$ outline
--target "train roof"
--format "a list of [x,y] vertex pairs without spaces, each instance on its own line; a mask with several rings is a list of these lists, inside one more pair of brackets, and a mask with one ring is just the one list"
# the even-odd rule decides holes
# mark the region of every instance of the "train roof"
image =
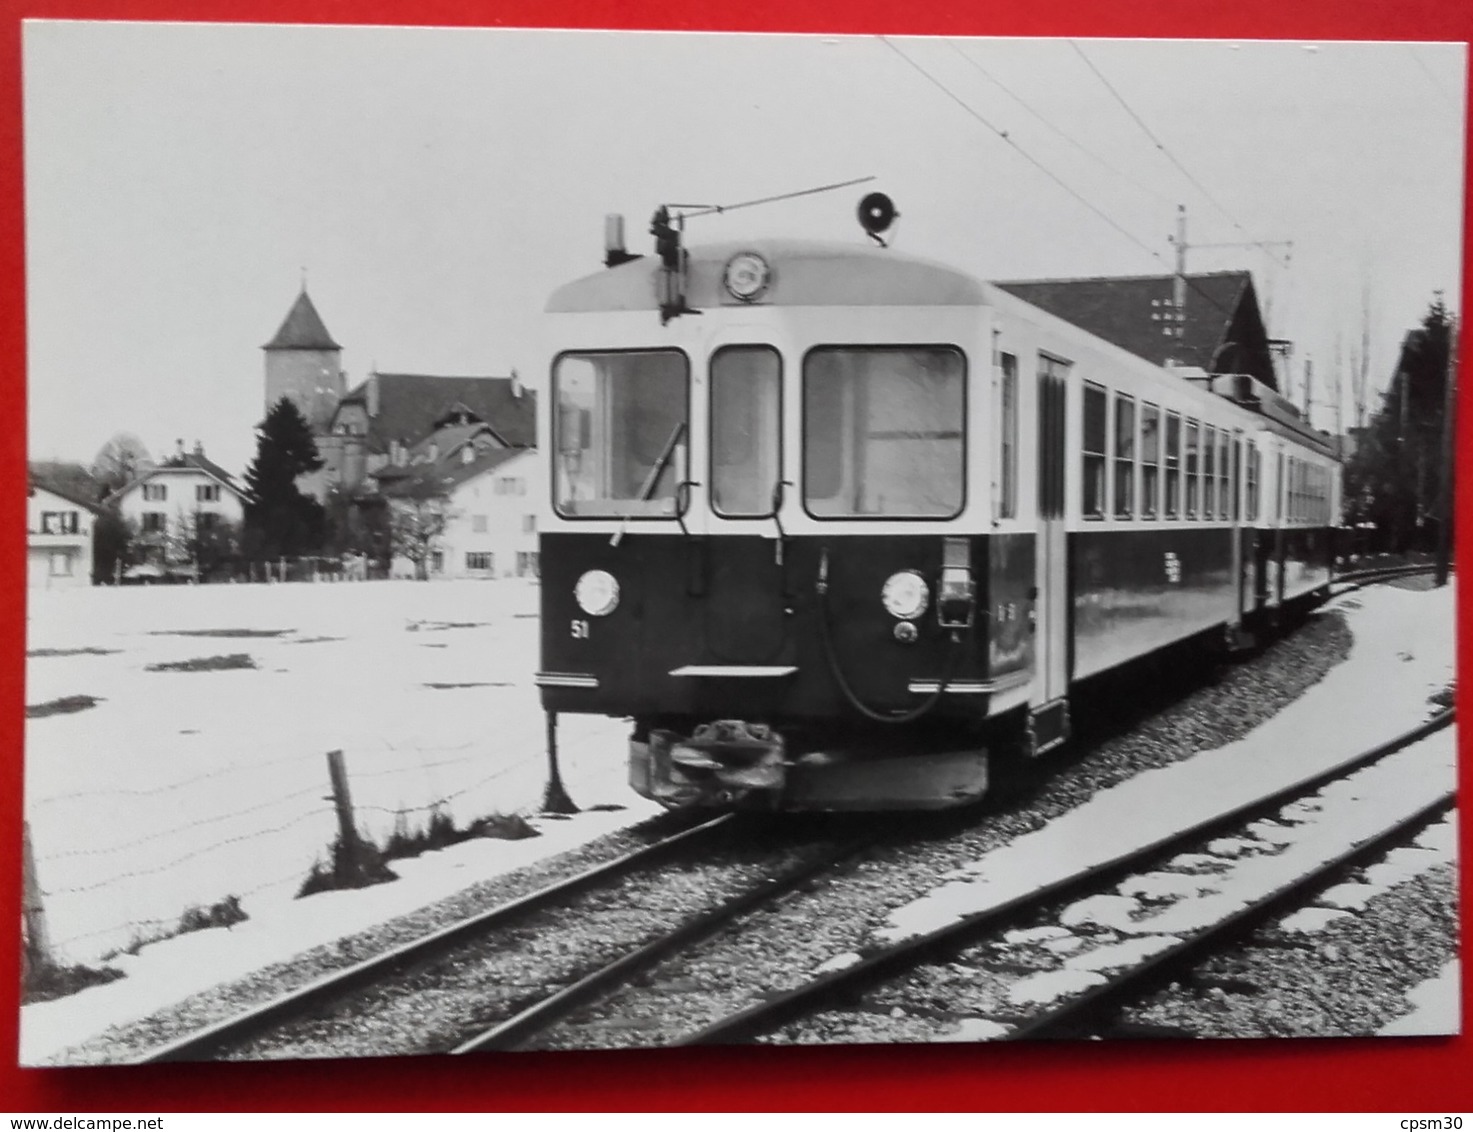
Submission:
[[[956,268],[868,245],[780,239],[754,240],[689,246],[686,300],[695,309],[745,305],[727,293],[722,281],[727,263],[740,252],[756,252],[773,265],[772,278],[760,306],[983,306],[988,300],[988,286]],[[609,268],[565,285],[553,293],[545,309],[550,313],[659,310],[660,259],[644,256],[619,266]]]

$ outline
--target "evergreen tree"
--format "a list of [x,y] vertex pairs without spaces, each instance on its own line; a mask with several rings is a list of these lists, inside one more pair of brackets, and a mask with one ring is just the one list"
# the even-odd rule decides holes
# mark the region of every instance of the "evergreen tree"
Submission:
[[1345,472],[1346,522],[1356,525],[1371,524],[1374,530],[1368,549],[1402,552],[1412,549],[1430,549],[1435,545],[1444,477],[1441,454],[1445,394],[1453,319],[1440,297],[1431,304],[1419,327],[1407,334],[1399,356],[1397,368],[1380,407],[1365,432]]
[[274,405],[257,431],[258,449],[243,478],[253,499],[246,506],[243,539],[248,558],[292,557],[317,552],[323,538],[325,519],[323,506],[297,488],[296,478],[323,467],[309,425],[295,404],[285,396]]

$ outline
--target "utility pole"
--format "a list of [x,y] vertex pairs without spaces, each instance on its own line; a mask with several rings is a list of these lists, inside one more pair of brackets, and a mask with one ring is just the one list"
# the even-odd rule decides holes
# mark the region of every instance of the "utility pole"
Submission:
[[1187,221],[1185,205],[1178,205],[1177,232],[1174,241],[1176,252],[1176,269],[1173,293],[1173,302],[1175,313],[1179,321],[1183,315],[1186,296],[1186,283]]
[[1441,452],[1441,490],[1437,555],[1436,559],[1435,584],[1439,587],[1447,585],[1450,562],[1454,483],[1454,454],[1456,398],[1455,393],[1457,368],[1456,361],[1458,323],[1450,318],[1448,326],[1448,351],[1445,381]]
[[1311,356],[1306,354],[1304,368],[1304,419],[1307,424],[1311,424],[1312,417],[1313,391],[1313,364]]

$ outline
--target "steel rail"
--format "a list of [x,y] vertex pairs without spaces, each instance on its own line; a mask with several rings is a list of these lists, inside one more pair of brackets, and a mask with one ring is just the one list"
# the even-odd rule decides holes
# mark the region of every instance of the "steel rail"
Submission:
[[354,964],[326,974],[305,985],[272,998],[249,1009],[148,1050],[127,1063],[136,1064],[209,1059],[228,1046],[237,1045],[326,1002],[367,986],[396,970],[430,958],[450,948],[591,887],[597,882],[625,875],[691,841],[710,834],[734,820],[735,814],[724,814],[449,925]]
[[767,878],[742,893],[688,920],[671,931],[623,955],[476,1036],[465,1040],[448,1052],[455,1054],[522,1048],[533,1035],[543,1033],[680,950],[704,938],[737,917],[783,897],[816,876],[879,842],[881,834],[873,833],[844,844],[773,877]]
[[1029,911],[1127,876],[1144,861],[1175,851],[1274,811],[1301,796],[1395,752],[1452,724],[1455,712],[1448,708],[1421,724],[1349,758],[1267,794],[1023,894],[973,912],[933,930],[869,951],[853,964],[825,974],[716,1021],[674,1043],[680,1046],[744,1042],[805,1014],[814,1013],[873,984],[918,965],[929,953],[949,949],[1015,921]]
[[1417,807],[1374,836],[1349,848],[1215,923],[1205,927],[1178,944],[1144,960],[1068,1002],[1049,1009],[1016,1027],[1001,1039],[1005,1041],[1081,1037],[1159,985],[1191,969],[1210,954],[1292,908],[1304,904],[1308,895],[1322,888],[1337,872],[1375,859],[1413,829],[1423,827],[1455,804],[1456,790],[1448,790],[1432,802]]

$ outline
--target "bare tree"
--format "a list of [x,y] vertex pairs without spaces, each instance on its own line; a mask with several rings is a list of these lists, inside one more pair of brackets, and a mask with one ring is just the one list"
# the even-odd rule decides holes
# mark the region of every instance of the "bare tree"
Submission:
[[388,502],[389,535],[392,555],[401,556],[413,563],[417,580],[427,580],[428,568],[452,515],[443,492],[436,482],[429,478],[415,478],[400,485]]
[[107,492],[114,492],[130,483],[139,475],[154,467],[155,463],[144,444],[136,435],[126,432],[117,432],[104,444],[95,457],[90,469],[93,476],[104,484]]

